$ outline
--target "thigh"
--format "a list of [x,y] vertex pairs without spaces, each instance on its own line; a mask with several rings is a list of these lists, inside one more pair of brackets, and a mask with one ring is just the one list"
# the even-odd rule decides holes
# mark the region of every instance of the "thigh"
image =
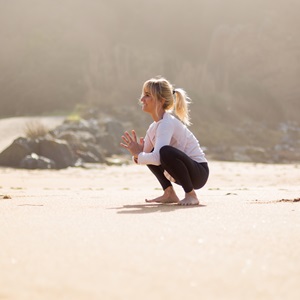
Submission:
[[161,150],[161,162],[164,168],[169,171],[179,184],[181,184],[187,180],[186,176],[187,172],[194,188],[200,188],[204,186],[208,178],[209,173],[207,163],[199,163],[190,158],[190,157],[180,150],[171,146],[164,146]]
[[189,171],[197,172],[198,168],[197,164],[199,164],[193,160],[187,155],[182,151],[178,149],[171,146],[165,146],[160,149],[160,154],[161,164],[162,164],[164,168],[172,167],[176,167],[176,162],[180,161],[184,164]]

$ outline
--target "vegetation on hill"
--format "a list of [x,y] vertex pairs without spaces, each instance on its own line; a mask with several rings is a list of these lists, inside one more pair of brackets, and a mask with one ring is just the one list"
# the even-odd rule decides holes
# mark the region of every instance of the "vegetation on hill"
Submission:
[[[274,147],[282,142],[287,134],[282,128],[299,128],[300,94],[299,76],[300,72],[300,41],[298,30],[300,23],[298,16],[300,2],[293,0],[230,0],[142,1],[136,0],[120,1],[94,1],[90,0],[56,1],[14,0],[3,4],[0,13],[0,64],[1,68],[0,89],[1,117],[16,115],[41,114],[64,110],[69,111],[79,104],[90,107],[98,107],[112,111],[125,109],[131,106],[136,108],[143,82],[152,76],[163,75],[177,86],[186,89],[193,101],[192,112],[193,129],[207,147],[248,145],[258,147]],[[148,125],[146,117],[136,114],[136,123]]]

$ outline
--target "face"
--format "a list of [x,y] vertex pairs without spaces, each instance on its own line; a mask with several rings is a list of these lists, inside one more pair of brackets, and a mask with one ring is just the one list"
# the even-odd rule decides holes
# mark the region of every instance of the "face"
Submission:
[[156,102],[155,100],[147,90],[144,90],[142,96],[140,100],[142,105],[142,109],[143,111],[151,114],[152,113],[153,113],[156,108]]

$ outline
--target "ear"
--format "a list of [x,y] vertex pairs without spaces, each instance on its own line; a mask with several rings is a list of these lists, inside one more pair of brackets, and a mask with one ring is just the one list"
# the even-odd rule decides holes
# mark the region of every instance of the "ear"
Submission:
[[162,104],[163,107],[166,101],[166,99],[165,98],[161,98],[161,100],[160,100]]

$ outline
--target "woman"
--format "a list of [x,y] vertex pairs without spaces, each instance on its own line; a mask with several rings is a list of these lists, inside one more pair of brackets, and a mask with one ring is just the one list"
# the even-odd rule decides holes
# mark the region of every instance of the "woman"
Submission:
[[[186,93],[183,89],[174,89],[170,82],[163,78],[153,78],[144,83],[140,101],[142,105],[142,110],[151,115],[153,122],[149,127],[146,134],[145,139],[141,138],[137,141],[136,133],[133,129],[131,135],[126,131],[122,137],[123,142],[121,146],[128,150],[131,154],[135,163],[148,166],[160,183],[164,191],[163,195],[157,198],[150,200],[146,200],[146,202],[169,203],[177,203],[180,205],[198,205],[199,201],[195,189],[199,189],[204,186],[207,181],[209,174],[208,164],[204,153],[200,147],[199,143],[193,134],[187,127],[190,123],[188,106],[190,101]],[[180,201],[173,188],[171,181],[181,185],[185,192],[185,197]],[[176,117],[170,113],[174,110]]]

